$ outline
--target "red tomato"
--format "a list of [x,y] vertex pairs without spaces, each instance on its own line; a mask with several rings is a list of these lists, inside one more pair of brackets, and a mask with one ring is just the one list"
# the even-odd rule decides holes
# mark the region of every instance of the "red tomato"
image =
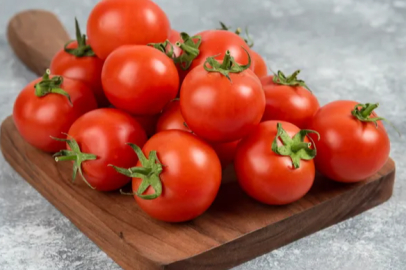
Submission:
[[225,143],[215,143],[211,144],[211,145],[215,151],[221,163],[223,169],[224,169],[234,161],[235,155],[237,148],[238,144],[241,140],[236,140],[236,141]]
[[[292,137],[296,135],[300,130],[296,125],[281,121],[266,121],[255,127],[249,135],[241,141],[238,146],[234,163],[238,180],[243,190],[250,196],[263,203],[274,205],[281,205],[293,202],[304,196],[309,190],[314,182],[315,174],[315,168],[313,160],[307,160],[299,159],[297,165],[296,169],[290,156],[283,156],[273,151],[273,144],[276,140],[277,146],[282,147],[287,144],[292,144]],[[283,137],[276,137],[278,133],[277,125],[279,122],[285,131]],[[306,137],[301,143],[296,143],[297,149],[300,149],[301,144],[307,145],[309,141]],[[290,154],[292,154],[291,150],[288,147]],[[296,153],[302,150],[296,150]],[[287,138],[282,140],[285,136]],[[303,152],[297,154],[303,154]]]
[[179,100],[173,100],[165,106],[161,115],[157,123],[156,132],[160,132],[166,130],[183,130],[188,132],[192,131],[185,125],[185,121],[181,113]]
[[259,123],[265,108],[265,97],[258,77],[249,69],[236,73],[229,71],[226,67],[232,70],[236,69],[239,65],[232,61],[230,64],[230,54],[224,60],[222,66],[217,69],[225,74],[229,73],[230,80],[224,75],[217,72],[209,72],[205,70],[206,64],[215,60],[211,58],[205,65],[201,65],[192,70],[185,79],[181,87],[180,100],[181,111],[190,129],[200,137],[211,142],[230,142],[240,139],[249,133],[252,128]]
[[[295,72],[294,74],[287,78],[279,70],[277,77],[277,82],[275,82],[269,77],[262,78],[262,82],[267,82],[269,83],[262,86],[265,93],[266,101],[266,106],[264,114],[261,121],[276,120],[280,120],[290,122],[303,129],[307,127],[312,118],[319,108],[319,103],[315,95],[307,89],[303,81],[295,79],[299,71]],[[290,82],[286,81],[292,78]]]
[[[81,169],[83,173],[82,177],[90,186],[100,191],[108,191],[115,190],[125,185],[132,179],[116,172],[109,164],[113,164],[123,167],[130,167],[137,163],[138,157],[126,143],[134,143],[143,147],[147,139],[145,132],[139,123],[129,115],[116,109],[108,108],[93,110],[79,118],[70,128],[67,145],[68,151],[73,152],[68,154],[65,150],[56,154],[58,161],[71,160],[66,156],[83,157],[84,154],[88,155],[83,158],[83,162],[75,160],[77,167]],[[74,150],[74,145],[78,146],[79,150]]]
[[171,29],[169,21],[165,13],[161,10],[159,6],[152,1],[148,0],[105,0],[99,2],[90,13],[87,26],[87,31],[90,44],[97,56],[102,59],[106,59],[108,55],[116,49],[123,45],[146,45],[149,43],[155,43],[164,42],[168,37]]
[[77,41],[70,42],[52,58],[50,69],[52,74],[61,75],[68,78],[80,80],[85,83],[91,88],[100,107],[106,107],[110,104],[104,94],[101,81],[101,73],[103,65],[103,61],[94,55],[94,53],[90,46],[86,44],[86,36],[81,34],[77,20],[75,20],[76,24],[76,31]]
[[164,106],[170,101],[176,97],[179,87],[179,78],[176,67],[171,59],[157,49],[147,46],[134,45],[130,46],[124,46],[114,51],[106,60],[102,72],[102,81],[105,93],[110,102],[117,108],[128,112],[135,115],[154,115],[160,113]]
[[251,49],[250,54],[255,63],[254,69],[253,70],[256,75],[260,78],[261,78],[267,75],[268,70],[267,67],[265,60],[256,52],[252,50]]
[[[193,135],[187,132],[178,130],[169,130],[155,134],[145,145],[142,149],[143,155],[135,168],[131,168],[130,171],[137,172],[144,170],[146,175],[141,178],[142,173],[135,173],[132,184],[135,199],[140,207],[149,215],[157,219],[169,222],[181,222],[193,219],[200,215],[207,210],[214,200],[218,192],[221,182],[221,165],[213,149],[205,142]],[[121,169],[124,173],[128,174],[129,170]],[[149,163],[145,157],[148,157]],[[149,180],[150,186],[146,180]]]
[[[41,150],[48,152],[56,152],[65,147],[64,143],[53,140],[50,136],[56,137],[60,137],[63,133],[67,133],[70,127],[75,120],[86,112],[93,110],[97,108],[97,104],[93,94],[90,88],[82,82],[58,76],[52,76],[49,78],[47,72],[43,78],[38,78],[27,85],[18,96],[14,104],[13,115],[14,122],[20,134],[28,143]],[[49,87],[56,90],[61,89],[70,96],[71,104],[65,95],[54,92],[46,93]],[[45,92],[36,94],[35,84],[40,87],[42,83]]]
[[[373,122],[362,121],[352,114],[352,112],[358,103],[354,101],[336,101],[323,106],[317,113],[308,127],[320,132],[321,140],[316,143],[318,154],[315,160],[317,170],[329,178],[341,182],[356,182],[364,180],[379,171],[384,165],[388,158],[390,150],[390,142],[386,131],[381,121]],[[363,119],[374,118],[378,116],[373,112],[365,110],[358,106],[358,111],[362,111],[363,115]],[[375,109],[374,104],[370,104],[369,109]]]
[[[52,74],[56,74],[64,76],[64,77],[79,80],[87,84],[92,90],[96,98],[98,105],[102,107],[108,106],[109,103],[107,99],[104,94],[101,82],[101,73],[103,65],[103,61],[95,56],[91,57],[92,56],[77,57],[66,52],[63,48],[55,55],[51,63],[50,69]],[[77,43],[78,42],[74,41],[67,46],[68,50],[69,49],[77,48]]]
[[150,137],[155,134],[155,133],[157,122],[160,116],[159,114],[155,115],[151,115],[153,116],[148,115],[144,116],[133,116],[141,125],[146,132],[147,136]]
[[[190,67],[186,70],[182,70],[181,66],[185,67],[185,63],[178,64],[179,72],[181,80],[187,75],[187,73],[196,67],[203,64],[209,56],[210,57],[215,56],[215,60],[222,60],[225,56],[224,52],[229,50],[231,54],[235,59],[236,62],[240,64],[246,64],[248,61],[248,54],[243,50],[250,51],[249,47],[242,38],[235,33],[223,30],[207,30],[202,32],[195,35],[201,37],[201,43],[198,47],[199,52],[198,54],[191,63]],[[254,71],[255,60],[251,58],[251,64],[250,69]],[[184,43],[181,47],[183,51],[189,50]],[[196,39],[193,40],[197,43],[199,41]],[[183,62],[182,57],[179,61]]]
[[[174,52],[174,56],[177,57],[181,54],[182,50],[175,44],[179,41],[181,42],[182,41],[181,36],[179,32],[173,29],[172,29],[169,35],[168,39],[169,41],[172,45]],[[171,49],[167,47],[166,49],[168,50]]]

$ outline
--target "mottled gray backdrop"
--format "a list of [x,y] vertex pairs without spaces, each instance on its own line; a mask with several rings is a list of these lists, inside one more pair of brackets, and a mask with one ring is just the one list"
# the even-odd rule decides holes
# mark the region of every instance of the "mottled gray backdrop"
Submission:
[[[256,44],[254,48],[265,57],[267,62],[274,70],[281,69],[291,72],[298,68],[302,70],[301,77],[305,79],[323,104],[336,99],[353,99],[363,102],[381,102],[378,113],[388,118],[406,135],[406,1],[394,0],[363,1],[359,0],[244,0],[192,0],[156,0],[167,13],[174,28],[192,33],[216,26],[219,19],[230,25],[241,26],[249,25]],[[369,269],[373,270],[406,269],[406,163],[405,158],[406,150],[404,138],[399,138],[392,129],[388,128],[392,142],[391,154],[397,163],[397,179],[393,198],[387,203],[347,221],[334,226],[237,267],[235,269],[287,269],[332,270]],[[1,155],[0,160],[0,270],[121,269],[114,262],[11,169]],[[73,37],[73,19],[76,15],[83,26],[90,11],[96,0],[0,0],[0,121],[11,114],[14,100],[19,91],[35,76],[18,61],[8,46],[5,31],[8,20],[17,11],[29,8],[42,8],[54,11],[59,16]]]

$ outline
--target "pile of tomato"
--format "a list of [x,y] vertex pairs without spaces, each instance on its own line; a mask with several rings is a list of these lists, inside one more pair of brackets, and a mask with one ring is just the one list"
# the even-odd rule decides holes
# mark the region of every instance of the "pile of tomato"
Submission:
[[387,161],[390,148],[389,139],[381,120],[374,111],[378,104],[349,101],[335,101],[320,108],[318,100],[303,80],[298,79],[299,70],[288,76],[280,71],[269,76],[265,61],[252,48],[250,39],[241,37],[240,29],[233,33],[222,23],[222,29],[204,31],[191,35],[173,30],[164,11],[151,0],[103,0],[94,7],[87,21],[87,36],[82,34],[76,21],[76,40],[68,42],[54,57],[50,66],[43,76],[27,85],[18,96],[14,106],[13,117],[18,131],[25,140],[36,148],[54,154],[56,161],[71,161],[73,165],[73,180],[79,174],[89,187],[101,191],[119,190],[132,180],[132,191],[138,206],[155,219],[171,222],[181,222],[195,218],[208,209],[215,199],[221,185],[223,169],[233,163],[240,187],[251,197],[265,204],[276,205],[289,204],[303,197],[312,187],[316,170],[335,181],[350,183],[364,180],[377,172]]

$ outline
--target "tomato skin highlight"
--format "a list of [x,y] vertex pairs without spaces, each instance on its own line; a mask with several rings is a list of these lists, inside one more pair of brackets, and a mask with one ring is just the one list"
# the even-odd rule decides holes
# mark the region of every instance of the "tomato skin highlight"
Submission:
[[294,124],[302,129],[308,128],[308,125],[319,108],[319,103],[316,97],[308,90],[301,86],[292,86],[276,84],[272,80],[272,76],[262,78],[261,82],[268,82],[263,87],[266,99],[266,107],[261,121],[278,120],[289,122]]
[[155,43],[164,42],[168,37],[171,29],[169,21],[166,15],[159,6],[152,1],[148,0],[106,0],[98,2],[89,15],[87,27],[87,31],[89,43],[97,56],[102,59],[106,59],[108,55],[116,49],[123,45],[146,45],[149,43]]
[[200,137],[210,142],[217,143],[234,141],[240,139],[249,133],[252,128],[260,122],[265,108],[265,96],[258,78],[249,68],[241,73],[230,73],[231,82],[224,76],[216,72],[207,72],[202,64],[191,71],[185,79],[181,87],[180,99],[181,111],[190,129]]
[[[379,171],[384,165],[388,159],[390,150],[390,141],[382,121],[377,121],[377,128],[373,122],[362,122],[351,115],[351,112],[358,103],[354,101],[342,100],[332,102],[324,106],[317,112],[308,128],[318,131],[321,137],[320,141],[315,141],[318,153],[315,159],[316,168],[324,175],[333,180],[348,183],[362,181]],[[373,111],[373,117],[377,116]]]
[[191,132],[191,130],[186,126],[185,125],[185,121],[181,113],[180,106],[180,101],[178,100],[173,100],[165,106],[159,118],[157,123],[156,132],[160,132],[166,130],[181,130],[189,132]]
[[129,46],[124,46],[114,51],[106,60],[102,72],[102,82],[105,93],[110,102],[117,108],[128,112],[135,115],[154,115],[160,113],[164,106],[170,101],[176,97],[179,87],[179,78],[176,67],[172,60],[163,53],[154,48],[148,46],[134,45]]
[[38,78],[27,85],[19,94],[14,104],[13,113],[13,118],[17,129],[22,137],[29,143],[40,150],[53,153],[65,148],[65,143],[53,140],[50,136],[57,137],[63,136],[62,133],[67,133],[74,121],[82,115],[97,108],[96,100],[90,88],[80,81],[64,78],[61,88],[69,94],[73,104],[73,107],[66,97],[59,94],[51,93],[41,97],[36,97],[34,86],[42,80],[42,78]]
[[[92,90],[94,94],[97,101],[99,107],[107,107],[109,103],[104,93],[102,86],[101,79],[101,74],[104,61],[95,56],[91,57],[89,56],[77,57],[73,55],[68,53],[62,48],[54,57],[51,62],[50,69],[52,74],[61,75],[67,78],[75,79],[83,82],[87,84]],[[78,46],[77,41],[74,41],[67,46],[67,48],[77,48]]]
[[113,108],[104,108],[92,111],[79,118],[71,127],[68,134],[76,140],[82,152],[96,155],[98,159],[86,161],[82,163],[82,170],[84,176],[91,186],[100,191],[110,191],[118,189],[130,182],[131,178],[116,172],[113,167],[107,165],[112,164],[124,167],[130,167],[135,165],[138,160],[137,154],[126,144],[130,142],[142,146],[144,145],[147,139],[145,132],[139,123],[128,114]]
[[251,49],[250,52],[250,56],[254,59],[255,65],[253,70],[256,75],[260,78],[267,76],[268,70],[265,60],[261,57],[261,55]]
[[[142,149],[145,155],[148,156],[150,151],[156,150],[160,162],[164,165],[162,173],[160,175],[163,190],[161,196],[152,200],[147,200],[134,196],[137,203],[146,213],[154,218],[164,221],[171,222],[181,222],[193,219],[200,215],[207,210],[214,200],[218,192],[221,181],[221,165],[213,149],[205,142],[193,135],[187,132],[178,130],[171,130],[158,133],[149,140]],[[133,178],[132,186],[135,193],[142,181],[138,178]],[[150,186],[143,194],[151,194],[155,192]],[[137,166],[142,165],[138,161]]]
[[[281,121],[266,121],[255,127],[250,134],[241,141],[238,146],[234,163],[239,183],[244,191],[253,198],[263,203],[273,205],[282,205],[291,203],[303,197],[310,189],[314,181],[315,175],[315,168],[313,160],[301,160],[299,168],[294,169],[290,156],[281,156],[273,152],[271,148],[272,143],[277,133],[277,123],[281,123],[283,127],[290,137],[292,137],[301,130],[296,126],[290,123]],[[305,142],[310,142],[306,137]]]

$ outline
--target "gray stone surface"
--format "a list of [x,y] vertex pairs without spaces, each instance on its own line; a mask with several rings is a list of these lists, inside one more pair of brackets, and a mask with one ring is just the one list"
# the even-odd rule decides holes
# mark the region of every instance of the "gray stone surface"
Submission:
[[[281,69],[291,72],[298,68],[322,104],[338,99],[353,99],[364,102],[381,102],[378,113],[387,117],[406,135],[406,60],[406,1],[394,0],[361,1],[357,0],[295,0],[274,1],[260,0],[240,1],[210,0],[203,1],[169,0],[156,0],[170,17],[173,28],[193,33],[203,29],[217,27],[217,21],[221,20],[230,25],[242,26],[249,25],[256,42],[255,49],[263,55],[274,70]],[[324,230],[239,266],[234,269],[288,269],[331,270],[370,269],[375,270],[406,269],[406,180],[405,140],[397,136],[393,129],[388,128],[392,142],[391,154],[397,163],[397,178],[393,198],[385,204],[349,220]],[[121,269],[115,263],[29,185],[0,156],[0,270]],[[10,17],[19,10],[30,8],[42,8],[55,11],[73,36],[73,17],[77,16],[83,27],[95,0],[0,0],[0,120],[11,114],[14,100],[20,90],[35,76],[18,61],[8,46],[5,34],[6,25]]]

